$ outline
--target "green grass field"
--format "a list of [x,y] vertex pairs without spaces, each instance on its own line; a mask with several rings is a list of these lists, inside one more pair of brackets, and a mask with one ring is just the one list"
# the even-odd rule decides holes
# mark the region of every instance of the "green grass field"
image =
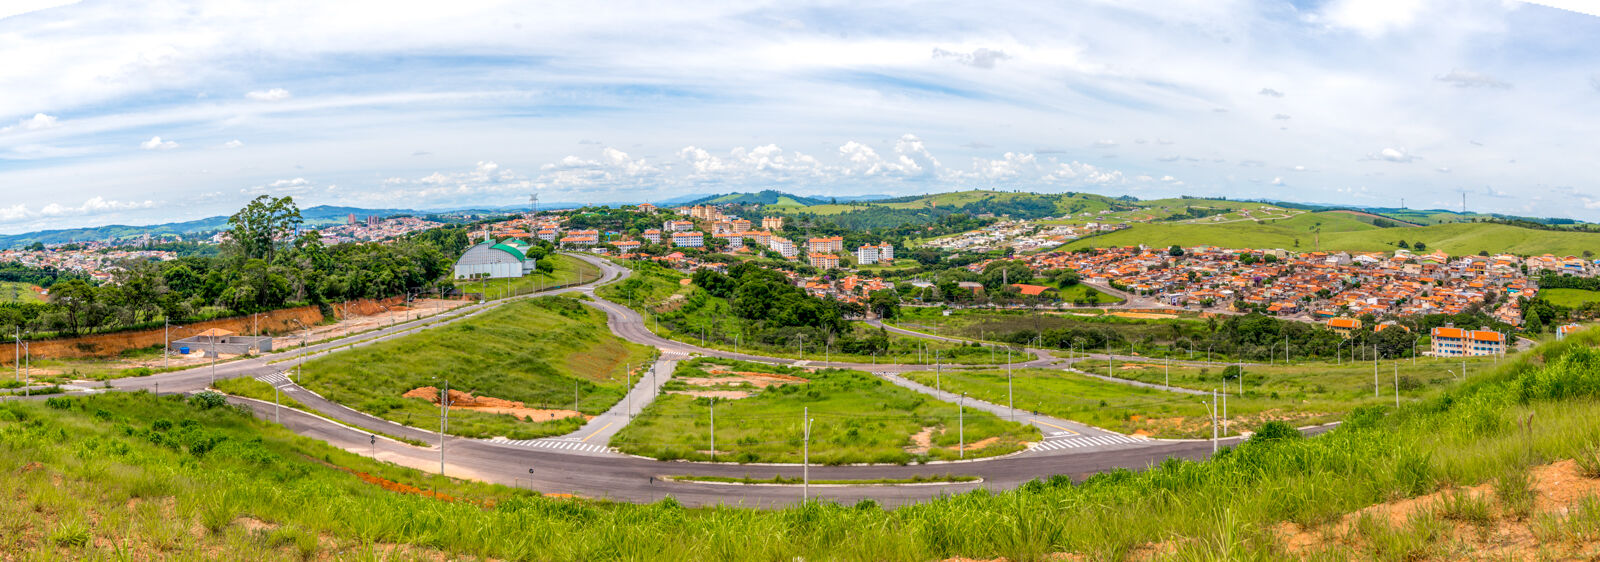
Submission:
[[[957,405],[940,402],[861,372],[828,369],[813,371],[718,359],[698,359],[681,363],[665,388],[668,392],[749,392],[748,397],[716,399],[716,460],[727,462],[801,462],[802,423],[808,407],[813,423],[810,460],[817,464],[900,463],[960,457],[961,423]],[[682,394],[663,394],[611,441],[623,452],[665,459],[711,460],[711,398]],[[966,409],[964,419],[967,458],[1000,455],[1021,449],[1021,442],[1039,440],[1038,431],[1030,426],[1007,422],[984,412]],[[759,389],[732,374],[742,372],[773,373],[805,380]],[[925,432],[927,450],[920,450],[913,436]],[[687,384],[686,379],[709,384]]]
[[0,303],[41,303],[45,300],[32,289],[33,285],[27,283],[13,282],[0,282]]
[[1577,308],[1590,303],[1600,302],[1600,291],[1592,291],[1579,289],[1554,288],[1540,290],[1538,294],[1553,305],[1571,308]]
[[[1330,433],[1312,439],[1255,439],[1203,462],[1168,460],[1144,470],[1116,470],[1077,482],[1066,476],[1041,479],[1011,490],[970,492],[888,510],[866,503],[851,506],[820,502],[776,509],[686,508],[673,501],[642,505],[538,497],[536,493],[436,477],[357,456],[226,408],[203,408],[174,397],[113,393],[49,401],[0,403],[0,475],[0,551],[44,559],[228,558],[263,560],[418,558],[431,559],[488,558],[511,560],[900,560],[1072,558],[1118,560],[1150,555],[1180,560],[1453,560],[1482,555],[1470,542],[1512,528],[1530,539],[1493,545],[1506,558],[1586,559],[1591,556],[1600,508],[1592,499],[1547,497],[1527,511],[1529,469],[1563,459],[1579,458],[1576,491],[1595,485],[1600,467],[1600,368],[1593,333],[1545,345],[1421,404],[1363,409]],[[1384,508],[1353,521],[1344,517],[1370,505],[1487,483],[1478,499],[1439,506],[1420,504],[1408,524],[1387,521]],[[1290,546],[1279,531],[1285,528],[1333,538]],[[433,488],[446,500],[425,496]]]
[[1053,313],[1038,313],[1030,311],[988,310],[953,310],[949,316],[942,315],[943,309],[938,307],[902,307],[902,316],[892,323],[898,327],[950,337],[994,341],[1001,335],[1026,330],[1035,332],[1056,329],[1073,329],[1097,331],[1109,330],[1118,334],[1125,341],[1144,341],[1146,337],[1158,342],[1167,342],[1181,336],[1198,337],[1205,331],[1206,323],[1196,318],[1188,317],[1160,319],[1126,318],[1105,314],[1103,309],[1084,309]]
[[[1187,246],[1208,245],[1232,248],[1278,248],[1303,251],[1318,249],[1329,251],[1395,251],[1397,241],[1424,242],[1429,250],[1441,250],[1452,255],[1507,252],[1522,255],[1577,255],[1600,246],[1600,234],[1535,230],[1490,223],[1452,223],[1410,228],[1377,228],[1345,213],[1307,213],[1277,222],[1242,222],[1218,224],[1185,224],[1175,223],[1141,224],[1122,230],[1073,242],[1064,248],[1070,250],[1081,248],[1136,245],[1165,246],[1176,244]],[[1314,229],[1321,223],[1320,246],[1316,245]]]
[[[428,400],[400,396],[408,391],[425,386],[439,387],[447,377],[452,390],[525,403],[528,408],[572,409],[575,391],[578,396],[577,410],[590,416],[604,412],[624,395],[628,365],[637,370],[649,362],[655,350],[613,337],[606,326],[604,314],[569,297],[545,297],[510,303],[467,320],[319,358],[304,364],[301,384],[334,401],[399,423],[432,429],[437,427],[439,408]],[[452,408],[449,433],[471,437],[503,436],[522,439],[567,433],[582,425],[577,417],[538,423],[499,414]]]

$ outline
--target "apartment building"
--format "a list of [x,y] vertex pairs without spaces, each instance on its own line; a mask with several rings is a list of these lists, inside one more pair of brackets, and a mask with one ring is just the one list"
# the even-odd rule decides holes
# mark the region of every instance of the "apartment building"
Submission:
[[1362,325],[1361,319],[1345,317],[1330,318],[1326,324],[1329,329],[1347,339],[1351,337],[1353,333],[1361,329]]
[[879,250],[877,246],[871,245],[862,245],[856,251],[856,257],[857,265],[870,265],[879,262]]
[[695,224],[691,221],[685,220],[669,220],[663,222],[662,231],[665,232],[684,232],[693,230]]
[[777,252],[785,258],[793,258],[797,256],[798,252],[793,242],[787,239],[776,237],[772,237],[769,244],[769,248]]
[[1475,331],[1448,326],[1435,328],[1431,331],[1432,347],[1432,355],[1442,357],[1483,356],[1504,354],[1505,348],[1504,334],[1484,328]]
[[770,231],[775,230],[781,230],[783,227],[784,217],[773,217],[769,216],[762,218],[761,226],[762,230],[766,230]]
[[843,251],[843,238],[839,236],[834,237],[816,238],[812,238],[808,240],[808,251],[816,253],[824,253],[839,252]]
[[811,252],[808,255],[810,265],[821,270],[833,269],[839,267],[839,256],[829,253]]
[[678,247],[698,248],[704,246],[704,242],[703,233],[695,231],[689,232],[674,232],[672,235],[673,246]]
[[662,231],[655,229],[648,229],[643,232],[642,236],[651,243],[658,244],[662,242]]

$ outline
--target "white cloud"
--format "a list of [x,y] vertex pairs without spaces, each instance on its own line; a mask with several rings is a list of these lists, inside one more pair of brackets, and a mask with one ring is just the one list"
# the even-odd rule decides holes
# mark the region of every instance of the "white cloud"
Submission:
[[1435,170],[1440,173],[1450,173],[1451,169],[1448,167],[1439,167]]
[[273,88],[268,90],[252,91],[245,94],[246,98],[254,101],[271,102],[276,102],[286,100],[293,96],[289,91],[282,88]]
[[1276,186],[1280,186],[1284,185],[1284,181],[1282,177],[1274,177],[1270,184]]
[[292,195],[298,195],[308,193],[315,189],[313,182],[302,177],[279,179],[263,185],[241,188],[240,193],[251,195],[268,194],[277,196]]
[[1403,148],[1386,147],[1377,152],[1368,155],[1366,159],[1375,160],[1380,160],[1398,163],[1410,163],[1418,158],[1414,155],[1409,153]]
[[221,145],[223,148],[232,149],[239,148],[245,145],[243,142],[237,139],[236,139],[225,142]]
[[16,125],[0,128],[0,134],[18,130],[23,131],[33,131],[51,129],[60,126],[56,117],[42,113],[36,113],[33,117],[20,120]]
[[1012,58],[1004,52],[981,47],[969,52],[953,51],[935,47],[931,56],[936,59],[948,58],[969,66],[986,69],[993,69],[997,62]]
[[160,136],[155,136],[139,145],[143,150],[169,150],[179,147],[179,142],[169,140],[163,141]]
[[1332,27],[1349,29],[1368,35],[1378,35],[1409,27],[1418,21],[1418,17],[1431,3],[1424,0],[1335,0],[1324,5],[1322,11],[1312,15],[1315,19]]
[[1434,77],[1438,81],[1448,83],[1459,88],[1476,88],[1507,89],[1511,88],[1511,84],[1489,75],[1460,69],[1455,69],[1448,73]]
[[100,196],[94,196],[76,206],[53,203],[46,204],[35,212],[24,204],[16,204],[6,207],[0,207],[0,223],[15,222],[33,219],[43,219],[78,216],[92,216],[124,211],[155,208],[156,203],[150,200],[140,201],[124,201],[110,200]]
[[1291,119],[1291,116],[1283,113],[1279,113],[1272,116],[1274,120],[1287,120]]
[[1275,89],[1269,88],[1263,88],[1257,93],[1260,95],[1277,98],[1282,98],[1285,94],[1282,92]]
[[1113,147],[1118,145],[1117,141],[1108,139],[1103,139],[1095,142],[1095,146],[1104,148],[1107,147]]

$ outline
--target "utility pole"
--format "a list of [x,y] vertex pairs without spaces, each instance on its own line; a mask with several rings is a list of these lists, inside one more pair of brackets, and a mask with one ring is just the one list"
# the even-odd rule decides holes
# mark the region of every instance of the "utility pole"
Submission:
[[1398,362],[1394,366],[1394,379],[1395,401],[1397,410],[1400,406],[1400,398],[1398,386]]
[[275,423],[281,423],[279,391],[279,387],[277,385],[273,385],[274,393],[274,413]]
[[1211,418],[1213,429],[1213,453],[1215,454],[1218,450],[1217,412],[1217,393],[1216,389],[1213,389],[1211,405]]
[[1011,351],[1008,347],[1007,360],[1008,399],[1008,413],[1011,421],[1015,421],[1014,392],[1011,362]]
[[960,401],[958,401],[958,444],[959,458],[964,459],[964,400],[966,396],[966,392],[962,392]]
[[164,363],[164,369],[170,369],[170,321],[164,316],[164,345],[163,349]]
[[937,349],[935,353],[936,357],[936,390],[942,390],[942,386],[940,380],[942,373],[942,365],[940,362],[940,355]]
[[573,412],[579,412],[579,394],[580,382],[575,380],[574,383],[574,399]]
[[631,379],[631,364],[625,364],[625,368],[627,372],[627,377],[628,381],[626,390],[625,391],[625,395],[627,398],[627,416],[630,421],[633,417],[633,411],[631,405],[632,384]]
[[1378,350],[1376,344],[1374,344],[1374,355],[1373,359],[1374,377],[1374,395],[1376,399],[1379,396],[1378,361]]
[[714,405],[715,399],[713,396],[710,400],[709,410],[710,408],[710,449],[711,461],[715,462],[716,449],[715,448],[715,428]]
[[449,400],[448,389],[448,381],[446,378],[443,383],[443,390],[441,394],[441,418],[439,438],[440,458],[440,475],[445,475],[445,434],[446,424],[448,417],[448,404]]
[[804,436],[803,459],[803,501],[808,501],[809,497],[809,440],[811,432],[812,421],[809,417],[809,407],[803,408],[803,432]]

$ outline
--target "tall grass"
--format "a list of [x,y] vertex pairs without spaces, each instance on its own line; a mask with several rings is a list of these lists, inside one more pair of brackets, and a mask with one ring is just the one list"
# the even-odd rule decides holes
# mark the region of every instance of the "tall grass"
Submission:
[[[440,387],[448,381],[450,389],[523,403],[530,408],[576,409],[590,416],[604,412],[624,396],[629,378],[628,367],[640,370],[652,359],[655,350],[621,340],[607,330],[604,314],[569,297],[545,297],[510,303],[470,319],[312,360],[304,365],[300,383],[333,401],[403,424],[434,428],[438,422],[439,406],[425,399],[402,397],[403,393],[423,386]],[[472,437],[504,436],[521,439],[566,433],[581,427],[583,419],[575,417],[545,422],[524,421],[509,415],[457,409],[451,411],[450,433]]]
[[[1056,552],[1075,552],[1093,559],[1118,559],[1153,550],[1180,559],[1290,558],[1272,538],[1271,529],[1282,520],[1317,525],[1374,503],[1432,492],[1445,485],[1485,483],[1510,471],[1591,450],[1600,440],[1600,379],[1592,337],[1550,345],[1424,402],[1399,408],[1365,407],[1353,412],[1342,427],[1320,437],[1252,440],[1203,462],[1168,460],[1144,471],[1114,470],[1075,483],[1065,476],[1037,480],[1006,492],[976,491],[898,508],[811,503],[775,510],[716,507],[690,510],[670,500],[642,506],[548,499],[506,488],[444,480],[372,462],[223,408],[203,409],[175,399],[121,393],[0,407],[0,486],[0,531],[0,548],[51,558],[110,558],[119,547],[147,556],[199,556],[223,547],[231,558],[299,558],[294,539],[247,532],[236,522],[199,535],[179,531],[232,513],[327,538],[319,552],[354,558],[404,543],[419,552],[519,560],[793,560],[929,560],[956,557],[1038,560]],[[1410,559],[1437,545],[1444,518],[1429,515],[1402,526],[1356,524],[1363,550],[1340,545],[1296,557]],[[1600,509],[1591,505],[1562,516],[1536,515],[1540,536],[1563,541],[1594,540]],[[345,466],[474,501],[445,502],[381,490],[331,465]],[[98,522],[80,547],[70,517]]]

